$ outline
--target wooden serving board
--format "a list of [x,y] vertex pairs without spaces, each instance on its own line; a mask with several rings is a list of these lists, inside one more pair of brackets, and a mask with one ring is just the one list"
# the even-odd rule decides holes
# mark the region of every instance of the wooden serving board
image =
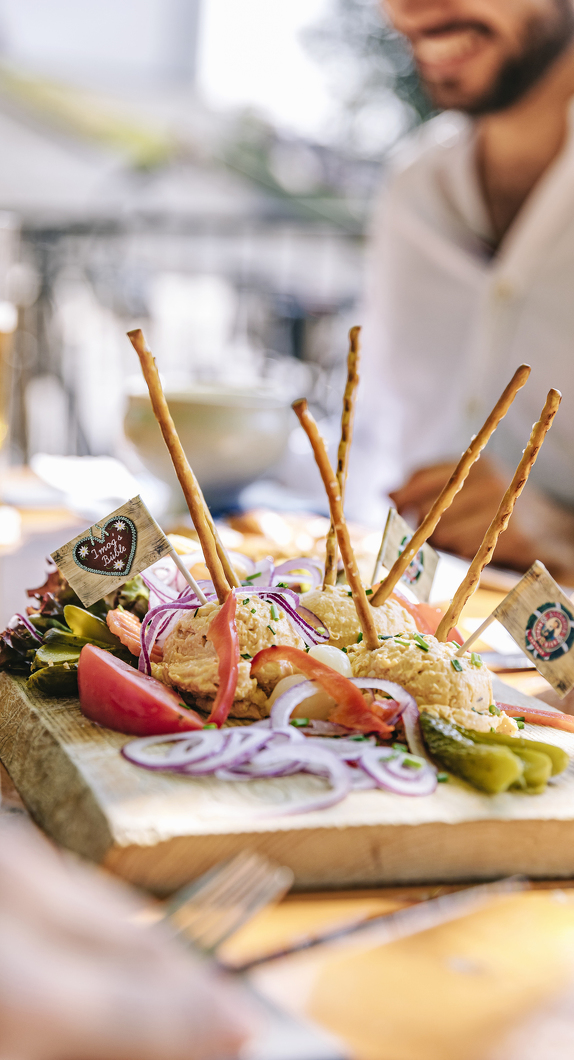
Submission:
[[[293,868],[298,888],[316,889],[486,879],[514,873],[543,877],[574,877],[574,764],[541,795],[506,794],[485,797],[459,780],[440,785],[433,796],[412,799],[377,790],[353,793],[332,809],[300,815],[282,815],[285,807],[323,789],[322,779],[304,776],[236,783],[152,773],[128,763],[118,751],[129,738],[90,723],[80,712],[77,699],[55,700],[31,694],[24,681],[0,673],[0,757],[34,820],[60,844],[105,866],[123,878],[159,894],[166,894],[247,846]],[[527,725],[525,735],[560,744],[574,756],[574,735]],[[523,706],[539,703],[495,680],[496,698]]]

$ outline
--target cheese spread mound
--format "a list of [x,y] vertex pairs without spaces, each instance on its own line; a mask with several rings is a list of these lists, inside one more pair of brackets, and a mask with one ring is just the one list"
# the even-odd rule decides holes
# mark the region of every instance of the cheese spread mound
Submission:
[[[491,675],[484,663],[479,667],[472,665],[470,653],[466,653],[459,659],[455,659],[458,644],[440,642],[430,635],[405,633],[405,635],[392,637],[382,642],[380,647],[370,652],[363,643],[347,649],[354,676],[359,677],[375,677],[396,682],[412,694],[418,704],[431,704],[446,705],[452,710],[488,712],[488,707],[493,701]],[[428,650],[422,647],[423,642]]]
[[[279,604],[275,605],[276,620],[271,611],[272,605],[256,596],[250,596],[247,588],[244,596],[238,596],[236,614],[240,658],[236,699],[229,716],[255,720],[268,715],[267,696],[277,682],[295,671],[291,664],[281,661],[274,661],[260,670],[256,679],[250,676],[251,659],[261,650],[274,645],[288,645],[302,649],[306,646]],[[209,711],[218,686],[218,655],[208,635],[211,622],[220,609],[220,604],[208,603],[199,608],[196,612],[190,611],[181,616],[164,643],[162,664],[154,668],[154,675],[167,684],[175,688],[194,705]]]
[[420,710],[469,730],[487,733],[492,731],[506,735],[517,736],[519,732],[516,721],[502,711],[498,714],[476,709],[452,708],[444,704],[420,704]]
[[[341,648],[357,643],[361,628],[353,600],[347,587],[338,585],[309,591],[301,596],[301,604],[317,615],[329,631],[330,635],[329,644]],[[417,627],[414,619],[395,597],[390,597],[382,606],[371,608],[378,633],[385,635],[405,631],[416,631]]]

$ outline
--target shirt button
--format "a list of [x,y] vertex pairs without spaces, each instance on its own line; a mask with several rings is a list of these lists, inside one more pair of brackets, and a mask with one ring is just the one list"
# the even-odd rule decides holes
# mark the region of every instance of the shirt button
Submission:
[[502,278],[493,283],[493,294],[496,299],[500,301],[505,301],[511,298],[514,293],[514,288],[512,284],[509,280]]

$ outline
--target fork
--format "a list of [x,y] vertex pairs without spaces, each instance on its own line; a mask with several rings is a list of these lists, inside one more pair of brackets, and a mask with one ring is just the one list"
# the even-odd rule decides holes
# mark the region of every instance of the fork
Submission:
[[294,877],[291,869],[275,864],[253,851],[246,851],[217,866],[177,892],[168,904],[163,919],[167,921],[175,932],[206,956],[213,956],[221,945],[259,912],[285,895],[292,885]]

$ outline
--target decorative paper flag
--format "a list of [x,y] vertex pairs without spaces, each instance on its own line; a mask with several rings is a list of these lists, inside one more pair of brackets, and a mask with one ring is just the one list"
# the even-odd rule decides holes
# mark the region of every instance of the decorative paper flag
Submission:
[[[389,571],[412,537],[413,531],[395,509],[390,509],[388,514],[381,545],[377,559],[373,578],[373,582],[377,581],[380,575],[381,566]],[[429,598],[439,557],[435,550],[426,542],[414,558],[401,579],[410,587],[419,601],[426,602]]]
[[164,556],[173,553],[173,547],[153,518],[139,496],[137,496],[54,552],[52,558],[85,606],[88,607]]
[[491,617],[499,620],[508,631],[521,649],[561,697],[567,694],[574,686],[574,604],[559,587],[541,562],[536,561],[516,586],[495,609]]

